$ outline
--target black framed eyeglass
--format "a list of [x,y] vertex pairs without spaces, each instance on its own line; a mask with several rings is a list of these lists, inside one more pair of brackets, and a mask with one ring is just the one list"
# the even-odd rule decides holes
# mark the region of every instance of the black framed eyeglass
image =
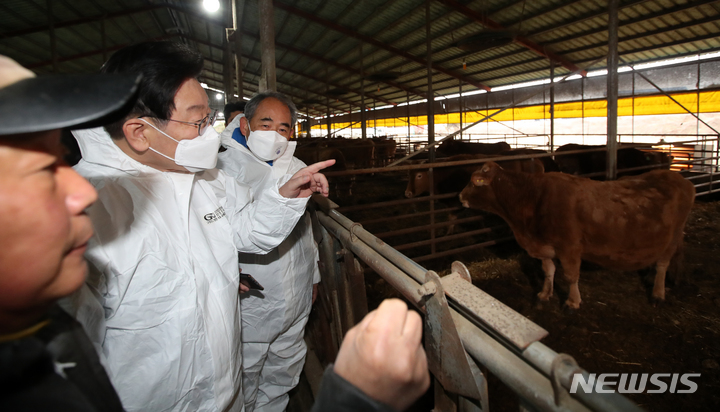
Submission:
[[214,109],[208,115],[198,122],[189,122],[170,119],[166,120],[190,125],[197,126],[198,128],[198,135],[202,135],[207,128],[209,126],[213,125],[218,115],[218,110]]

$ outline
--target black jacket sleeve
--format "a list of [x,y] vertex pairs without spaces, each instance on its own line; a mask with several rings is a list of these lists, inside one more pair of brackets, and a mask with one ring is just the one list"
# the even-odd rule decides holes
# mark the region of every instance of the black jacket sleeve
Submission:
[[375,411],[380,412],[396,412],[393,408],[381,402],[374,400],[360,390],[345,379],[334,373],[332,364],[325,370],[318,395],[311,412],[371,412]]

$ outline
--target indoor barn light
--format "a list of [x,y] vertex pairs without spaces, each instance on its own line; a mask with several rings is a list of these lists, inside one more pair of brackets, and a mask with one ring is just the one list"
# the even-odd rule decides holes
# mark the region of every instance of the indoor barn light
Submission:
[[219,1],[217,0],[203,0],[203,5],[206,10],[210,12],[216,12],[219,8]]
[[219,93],[216,94],[216,99],[218,100],[222,100],[223,98],[223,94]]

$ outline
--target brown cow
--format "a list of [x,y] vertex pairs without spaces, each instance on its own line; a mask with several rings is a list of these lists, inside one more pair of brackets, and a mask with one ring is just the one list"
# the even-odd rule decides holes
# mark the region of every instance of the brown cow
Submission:
[[509,224],[519,244],[533,257],[541,259],[545,277],[543,289],[537,296],[543,301],[552,297],[555,266],[553,259],[558,259],[570,284],[569,297],[565,303],[571,308],[578,309],[581,301],[578,285],[581,258],[613,269],[636,270],[655,264],[657,269],[652,296],[658,300],[665,300],[665,275],[672,257],[682,244],[684,227],[694,200],[694,185],[677,173],[664,170],[656,170],[638,176],[626,177],[616,181],[601,182],[561,173],[530,174],[504,170],[495,163],[489,162],[473,174],[469,183],[459,196],[465,207],[485,210],[499,215]]

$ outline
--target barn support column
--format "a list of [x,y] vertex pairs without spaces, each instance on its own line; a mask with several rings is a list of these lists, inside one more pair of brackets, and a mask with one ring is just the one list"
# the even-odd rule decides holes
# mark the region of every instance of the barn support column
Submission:
[[224,104],[225,104],[233,100],[233,64],[232,45],[230,39],[229,40],[230,29],[226,29],[226,36],[224,40],[223,65],[223,89],[225,96]]
[[433,85],[432,66],[431,31],[430,0],[426,0],[426,51],[427,73],[427,125],[429,152],[429,161],[433,162],[435,157],[434,138],[434,98]]
[[614,180],[617,176],[617,130],[618,88],[618,28],[619,24],[618,13],[618,8],[619,0],[609,0],[608,36],[607,77],[607,151],[606,180]]
[[331,138],[331,119],[330,114],[331,116],[329,103],[328,102],[326,117],[326,122],[327,138]]
[[328,76],[327,67],[325,71],[326,87],[326,117],[327,139],[331,138],[331,128],[332,130],[331,123],[331,116],[330,118],[331,112],[330,104],[329,89],[329,83],[327,82]]
[[306,137],[311,137],[311,132],[312,124],[310,114],[310,108],[306,106],[307,129],[307,133]]
[[584,78],[581,78],[581,104],[582,102],[581,109],[581,128],[582,142],[584,145],[585,141],[584,139],[585,135],[585,118],[584,113],[585,115],[584,106],[584,93],[585,83],[586,77],[582,77]]
[[550,134],[549,149],[551,152],[554,151],[554,137],[555,123],[554,125],[555,115],[554,117],[555,109],[554,105],[555,103],[554,76],[554,63],[551,59],[550,64],[550,80],[551,84],[550,91]]
[[[233,100],[233,65],[234,61],[232,47],[232,39],[234,23],[233,20],[233,13],[227,13],[225,17],[225,37],[223,41],[223,91],[225,96],[224,105]],[[233,0],[226,0],[225,4],[228,10],[232,9],[232,4]]]
[[364,80],[365,76],[362,52],[362,43],[359,48],[360,57],[360,61],[361,87],[361,109],[360,113],[361,121],[361,138],[366,140],[367,136],[366,113],[365,97]]
[[459,119],[460,128],[460,132],[459,136],[461,141],[463,138],[463,119],[464,109],[463,105],[462,84],[462,80],[460,80],[459,83],[459,113],[460,121]]
[[410,103],[409,92],[406,92],[407,112],[407,135],[408,153],[412,152],[411,151],[410,149],[411,143],[410,137],[411,135],[410,112]]
[[[632,82],[632,110],[631,114],[632,118],[631,132],[633,136],[635,135],[635,85],[636,77],[634,69],[631,76]],[[633,138],[633,144],[634,142],[634,137]]]
[[243,10],[245,2],[238,4],[238,0],[231,0],[232,4],[233,26],[235,30],[234,33],[234,52],[235,67],[236,71],[235,76],[237,83],[236,93],[238,97],[238,101],[242,102],[244,93],[242,57],[242,31],[239,29],[242,22]]
[[376,106],[377,100],[373,99],[373,125],[374,123],[373,132],[373,139],[375,136],[376,138],[378,134],[377,131],[377,119]]
[[361,122],[361,138],[366,140],[367,136],[367,128],[366,113],[366,109],[364,95],[364,79],[361,79],[361,86],[362,90],[361,97],[361,108],[360,112]]
[[[430,164],[435,161],[434,132],[434,98],[432,72],[431,25],[430,6],[431,0],[426,0],[425,4],[426,12],[426,51],[427,73],[427,127],[429,152],[428,150]],[[436,222],[435,213],[434,200],[430,200],[430,218],[431,228],[430,232],[431,246],[431,254],[436,254],[436,230],[434,226]],[[431,167],[428,171],[429,189],[430,197],[435,195],[433,188],[434,182],[434,171]]]
[[261,55],[261,61],[262,65],[261,74],[258,90],[260,92],[267,90],[277,91],[276,83],[275,60],[274,35],[274,17],[272,0],[259,0],[258,4],[260,25]]

